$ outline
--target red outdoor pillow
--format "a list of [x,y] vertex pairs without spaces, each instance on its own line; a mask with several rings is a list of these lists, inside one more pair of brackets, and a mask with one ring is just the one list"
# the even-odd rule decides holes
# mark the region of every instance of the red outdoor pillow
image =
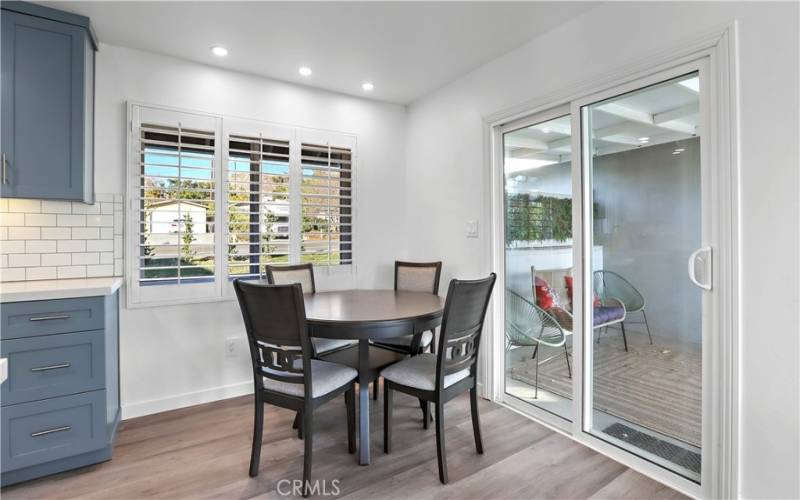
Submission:
[[557,297],[555,292],[547,281],[537,276],[534,283],[535,287],[536,302],[538,306],[545,310],[547,310],[556,305]]
[[[573,294],[573,277],[568,275],[567,274],[564,278],[568,296],[570,307],[572,310]],[[595,294],[593,302],[593,307],[597,308],[602,305],[599,296],[598,298]]]

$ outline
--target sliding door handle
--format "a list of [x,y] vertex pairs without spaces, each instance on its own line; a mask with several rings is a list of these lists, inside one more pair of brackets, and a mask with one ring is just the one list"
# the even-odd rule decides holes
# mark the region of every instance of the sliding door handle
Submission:
[[[700,288],[708,291],[712,289],[712,247],[704,246],[691,253],[688,260],[688,275],[693,284]],[[696,276],[696,265],[698,260],[705,265],[706,272],[704,273],[707,279],[707,283],[703,283],[699,282]],[[700,253],[707,253],[706,257],[700,257]]]
[[8,161],[5,153],[2,153],[2,184],[7,184],[8,182]]

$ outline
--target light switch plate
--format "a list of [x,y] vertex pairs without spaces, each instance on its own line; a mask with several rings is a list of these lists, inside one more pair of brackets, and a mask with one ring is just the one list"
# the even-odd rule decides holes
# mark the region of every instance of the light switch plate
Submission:
[[466,223],[466,236],[469,238],[478,238],[478,220],[468,220]]

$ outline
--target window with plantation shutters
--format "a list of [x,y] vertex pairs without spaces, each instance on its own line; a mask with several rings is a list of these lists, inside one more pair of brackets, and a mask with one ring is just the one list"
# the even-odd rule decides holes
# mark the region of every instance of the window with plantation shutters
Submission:
[[351,264],[353,247],[352,243],[353,205],[352,151],[348,148],[336,147],[326,144],[316,144],[302,143],[301,148],[301,238],[300,261],[323,265],[334,265]]
[[152,123],[142,123],[138,130],[139,158],[138,221],[140,228],[138,236],[138,281],[140,286],[164,284],[193,284],[213,281],[215,276],[215,192],[216,188],[215,161],[215,134],[213,130],[202,130]]
[[351,135],[190,111],[170,109],[132,102],[129,107],[128,202],[126,216],[126,267],[128,306],[219,300],[233,295],[232,280],[264,278],[267,266],[312,262],[318,268],[319,279],[337,279],[354,273],[354,165],[356,138]]
[[227,244],[228,272],[229,278],[257,278],[263,275],[265,264],[288,264],[290,255],[290,142],[259,137],[230,135],[228,141],[227,180],[227,219],[228,239]]

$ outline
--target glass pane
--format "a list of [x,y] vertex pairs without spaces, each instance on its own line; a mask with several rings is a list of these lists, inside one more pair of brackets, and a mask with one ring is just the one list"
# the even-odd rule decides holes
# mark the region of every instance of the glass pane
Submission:
[[702,376],[701,357],[701,292],[687,277],[687,261],[691,253],[701,246],[701,191],[699,79],[695,73],[590,105],[583,110],[585,141],[590,168],[593,203],[592,309],[593,339],[587,358],[591,382],[592,434],[696,481],[700,481]]
[[570,420],[572,391],[571,368],[572,324],[571,288],[573,253],[572,224],[571,135],[569,115],[513,131],[504,134],[505,215],[506,341],[505,389],[508,394]]

